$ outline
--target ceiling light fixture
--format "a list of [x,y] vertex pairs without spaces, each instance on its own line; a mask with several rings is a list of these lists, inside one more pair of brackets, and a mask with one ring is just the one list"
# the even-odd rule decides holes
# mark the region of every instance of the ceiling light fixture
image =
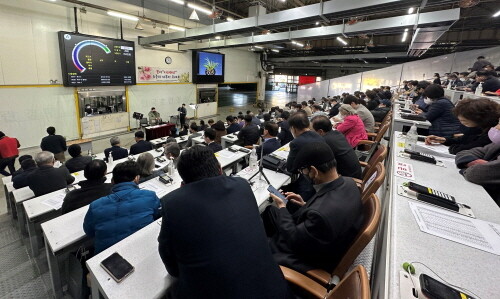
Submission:
[[414,10],[414,7],[410,7],[408,10],[408,14],[413,14]]
[[189,18],[191,20],[199,21],[199,18],[197,13],[195,9],[194,8]]
[[315,25],[317,26],[321,23],[319,21],[316,21]]
[[496,12],[493,16],[493,17],[497,17],[500,16],[500,10]]
[[216,36],[215,37],[216,40],[220,40],[221,38],[222,37],[218,35]]
[[296,45],[300,47],[304,47],[304,44],[300,43],[301,42],[292,41],[292,44]]
[[344,45],[347,45],[348,43],[340,37],[335,38]]
[[279,53],[280,51],[276,49],[271,49],[272,52]]
[[226,19],[229,23],[230,22],[235,20],[231,17],[227,17]]
[[188,3],[187,5],[188,7],[193,9],[204,13],[208,15],[212,14],[212,10],[192,3]]
[[185,31],[186,29],[182,27],[174,25],[169,25],[169,29],[171,29],[179,31]]
[[402,40],[402,42],[405,42],[408,34],[408,29],[406,28],[403,35]]
[[137,30],[144,30],[143,26],[142,25],[140,20],[138,20],[136,25],[135,28]]
[[107,11],[107,14],[111,16],[116,17],[133,21],[138,21],[139,19],[138,17],[131,15],[118,12],[114,11]]
[[181,0],[170,0],[168,1],[176,3],[180,5],[184,5],[185,3],[185,1]]
[[254,47],[259,49],[263,49],[263,47],[261,46],[254,46]]

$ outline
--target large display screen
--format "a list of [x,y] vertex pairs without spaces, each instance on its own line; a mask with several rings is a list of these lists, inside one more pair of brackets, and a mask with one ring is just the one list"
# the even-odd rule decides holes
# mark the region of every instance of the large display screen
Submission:
[[134,42],[80,34],[60,31],[58,31],[60,52],[64,86],[103,86],[132,85],[136,84],[135,65],[135,53]]
[[224,72],[225,56],[224,54],[209,52],[197,51],[193,51],[193,83],[217,83],[224,82]]

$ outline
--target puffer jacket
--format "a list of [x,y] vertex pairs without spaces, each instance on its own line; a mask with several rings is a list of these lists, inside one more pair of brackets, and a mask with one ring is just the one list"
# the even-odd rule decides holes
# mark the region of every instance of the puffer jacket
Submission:
[[460,133],[460,123],[458,119],[453,115],[452,110],[454,107],[450,100],[444,98],[440,98],[440,99],[433,101],[432,104],[428,107],[428,111],[423,114],[426,118],[432,125],[429,129],[429,134],[444,137],[449,137],[457,133]]
[[153,191],[139,189],[138,185],[134,182],[123,182],[113,186],[110,195],[100,198],[94,201],[89,205],[89,209],[84,220],[83,229],[87,235],[94,238],[95,253],[97,254],[141,229],[160,217],[160,203],[159,199]]

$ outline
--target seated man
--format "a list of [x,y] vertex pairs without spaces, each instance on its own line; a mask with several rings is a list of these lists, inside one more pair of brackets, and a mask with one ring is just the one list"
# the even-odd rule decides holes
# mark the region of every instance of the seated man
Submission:
[[187,124],[183,124],[182,127],[182,129],[180,130],[178,135],[179,137],[188,135],[189,131],[189,126]]
[[34,160],[30,158],[26,159],[22,159],[24,160],[21,162],[21,168],[22,172],[21,172],[17,175],[12,177],[13,186],[14,188],[19,189],[28,186],[28,177],[33,171],[37,169],[37,168],[36,164]]
[[238,134],[238,140],[242,140],[244,146],[252,145],[257,143],[260,137],[259,127],[256,125],[252,123],[252,115],[248,114],[244,116],[245,124]]
[[80,189],[73,190],[66,194],[62,207],[62,214],[64,214],[80,208],[89,204],[95,200],[111,193],[112,184],[109,183],[105,183],[106,179],[107,167],[105,162],[101,160],[93,160],[85,166],[84,173],[86,180],[78,182]]
[[279,128],[277,124],[270,121],[264,122],[264,126],[263,136],[264,140],[263,144],[257,147],[256,151],[259,161],[260,159],[262,149],[264,157],[265,156],[272,153],[276,150],[281,147],[281,143],[277,138]]
[[323,269],[329,273],[336,267],[361,229],[363,221],[362,205],[360,191],[353,180],[339,175],[336,170],[336,163],[333,153],[327,144],[313,142],[305,145],[296,157],[295,167],[314,184],[317,193],[306,203],[297,193],[286,193],[286,199],[300,207],[294,214],[290,214],[282,200],[274,195],[270,194],[277,206],[268,206],[263,214],[263,218],[266,232],[270,238],[270,246],[274,257],[278,264],[286,266],[303,273],[312,269]]
[[174,162],[175,167],[177,167],[178,159],[180,155],[180,145],[175,142],[170,142],[164,145],[164,154],[167,159],[175,161]]
[[128,157],[128,150],[120,146],[120,138],[116,136],[115,136],[110,139],[110,141],[111,147],[104,150],[105,157],[105,161],[108,162],[109,156],[110,152],[114,161]]
[[186,143],[186,148],[188,148],[194,145],[194,143],[192,139],[198,137],[202,135],[200,134],[202,133],[198,132],[199,128],[195,122],[192,122],[190,125],[190,131],[191,135],[188,136],[188,139]]
[[[171,291],[174,298],[290,298],[287,285],[279,268],[270,252],[254,195],[249,185],[244,179],[221,175],[220,165],[210,149],[198,145],[182,152],[178,165],[178,171],[185,185],[169,193],[161,199],[163,220],[159,238],[159,253],[169,274],[178,279]],[[251,228],[242,233],[242,228]]]
[[161,122],[160,113],[156,111],[155,107],[152,107],[149,113],[148,112],[148,116],[150,124],[159,124]]
[[294,138],[290,130],[290,126],[289,125],[288,120],[290,116],[290,112],[287,111],[283,111],[280,116],[281,120],[278,124],[280,128],[278,135],[278,139],[279,139],[282,146],[283,146],[292,141]]
[[362,179],[362,172],[359,160],[354,150],[347,141],[344,134],[332,129],[332,125],[329,119],[325,116],[317,116],[312,119],[312,127],[314,131],[324,138],[325,142],[329,145],[337,162],[337,170],[339,174],[344,176]]
[[390,110],[391,110],[391,106],[392,102],[390,100],[384,99],[382,101],[381,99],[379,106],[371,111],[375,121],[378,122],[382,122],[385,117]]
[[228,125],[227,130],[227,134],[231,134],[239,131],[240,129],[239,125],[237,121],[237,118],[234,117],[230,115],[226,117],[226,120]]
[[53,153],[46,151],[42,151],[35,156],[35,161],[38,167],[37,169],[30,173],[27,178],[29,187],[34,193],[36,197],[64,188],[75,181],[75,177],[72,176],[66,167],[54,168],[55,159]]
[[495,127],[491,128],[488,135],[493,143],[483,146],[461,151],[456,154],[455,161],[458,168],[461,168],[461,173],[467,181],[477,184],[482,185],[496,203],[500,206],[500,152],[500,124]]
[[145,141],[144,138],[144,132],[142,131],[138,131],[136,132],[135,133],[135,138],[136,144],[132,145],[130,149],[130,155],[134,155],[153,150],[153,146],[149,141]]
[[111,190],[111,194],[93,201],[90,205],[84,220],[83,227],[85,232],[89,237],[94,238],[94,245],[96,254],[104,250],[146,226],[152,222],[160,216],[159,208],[160,206],[159,199],[153,191],[139,189],[137,183],[139,179],[139,167],[135,161],[126,161],[115,166],[113,170],[113,186]]
[[219,143],[215,142],[216,135],[216,131],[214,129],[210,128],[206,128],[204,132],[204,140],[207,146],[208,147],[215,153],[221,150],[222,150],[222,146]]
[[82,156],[81,153],[81,149],[80,145],[76,144],[74,144],[70,146],[69,145],[68,152],[72,158],[65,162],[65,165],[67,169],[68,169],[70,173],[73,173],[84,169],[87,164],[92,161],[92,157],[90,156]]
[[[17,169],[13,174],[12,172],[12,179],[23,172],[24,171],[22,167],[22,162],[25,160],[26,160],[30,159],[34,161],[32,156],[30,155],[21,155],[23,156],[19,156],[18,161],[21,166],[21,168]],[[36,168],[36,163],[35,166]]]

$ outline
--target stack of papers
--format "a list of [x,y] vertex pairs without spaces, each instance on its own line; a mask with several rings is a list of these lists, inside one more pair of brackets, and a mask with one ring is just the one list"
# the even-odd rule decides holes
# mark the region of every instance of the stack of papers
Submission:
[[64,197],[65,199],[66,193],[63,191],[62,191],[41,202],[44,204],[54,209],[54,210],[58,210],[62,208]]
[[455,155],[449,153],[448,148],[447,146],[441,144],[431,145],[426,145],[425,142],[417,142],[416,149],[416,151],[436,156],[448,158],[453,158],[454,160]]

